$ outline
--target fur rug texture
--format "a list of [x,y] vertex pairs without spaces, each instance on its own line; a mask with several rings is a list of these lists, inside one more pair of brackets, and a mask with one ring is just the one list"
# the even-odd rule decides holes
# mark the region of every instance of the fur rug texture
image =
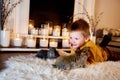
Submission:
[[67,71],[62,71],[55,68],[53,68],[51,64],[54,63],[55,60],[48,60],[46,61],[39,58],[35,57],[35,55],[31,54],[33,55],[22,56],[18,56],[9,58],[9,60],[5,62],[6,66],[6,69],[2,70],[0,73],[0,80],[120,80],[120,61],[115,62],[111,61],[103,62],[97,64],[91,65],[86,68],[79,68]]

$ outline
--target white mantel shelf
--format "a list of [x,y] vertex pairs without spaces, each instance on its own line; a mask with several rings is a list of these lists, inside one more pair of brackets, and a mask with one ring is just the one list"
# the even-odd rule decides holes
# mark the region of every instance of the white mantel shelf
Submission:
[[[29,52],[32,51],[36,51],[34,52],[41,50],[48,50],[50,48],[0,48],[0,51],[22,51],[20,52],[25,51]],[[59,50],[70,51],[70,49],[57,49]]]
[[[15,47],[17,48],[13,47],[15,48],[11,47],[7,47],[3,48],[5,47],[0,47],[0,51],[10,51],[8,52],[13,51],[22,51],[20,52],[25,51],[23,52],[27,51],[25,52],[31,52],[29,51],[34,52],[41,50],[41,49],[46,50],[50,49],[48,48],[24,48],[20,47],[20,48]],[[27,35],[23,34],[20,36],[24,37],[33,36],[36,38],[48,38],[61,39],[68,39],[68,37],[58,36],[47,36],[33,35]],[[67,48],[58,48],[60,49],[56,48],[59,50],[70,51],[70,49],[69,48],[65,49]]]

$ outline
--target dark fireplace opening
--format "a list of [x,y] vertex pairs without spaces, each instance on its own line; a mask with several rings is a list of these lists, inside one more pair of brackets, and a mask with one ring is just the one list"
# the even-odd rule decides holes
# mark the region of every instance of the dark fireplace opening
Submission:
[[34,20],[34,27],[38,27],[39,28],[41,24],[42,24],[49,21],[50,22],[54,23],[52,24],[57,24],[70,23],[68,22],[72,21],[73,12],[74,8],[74,0],[30,0],[30,10],[29,19]]

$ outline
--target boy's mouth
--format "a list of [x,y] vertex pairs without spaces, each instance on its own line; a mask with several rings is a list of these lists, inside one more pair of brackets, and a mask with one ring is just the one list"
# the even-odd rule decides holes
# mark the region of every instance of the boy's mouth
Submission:
[[71,44],[71,46],[76,46],[76,44]]

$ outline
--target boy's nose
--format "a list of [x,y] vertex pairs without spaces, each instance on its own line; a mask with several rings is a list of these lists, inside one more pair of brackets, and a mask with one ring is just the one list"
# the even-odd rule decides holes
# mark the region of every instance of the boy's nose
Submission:
[[74,39],[73,41],[72,39],[72,43],[75,43]]

